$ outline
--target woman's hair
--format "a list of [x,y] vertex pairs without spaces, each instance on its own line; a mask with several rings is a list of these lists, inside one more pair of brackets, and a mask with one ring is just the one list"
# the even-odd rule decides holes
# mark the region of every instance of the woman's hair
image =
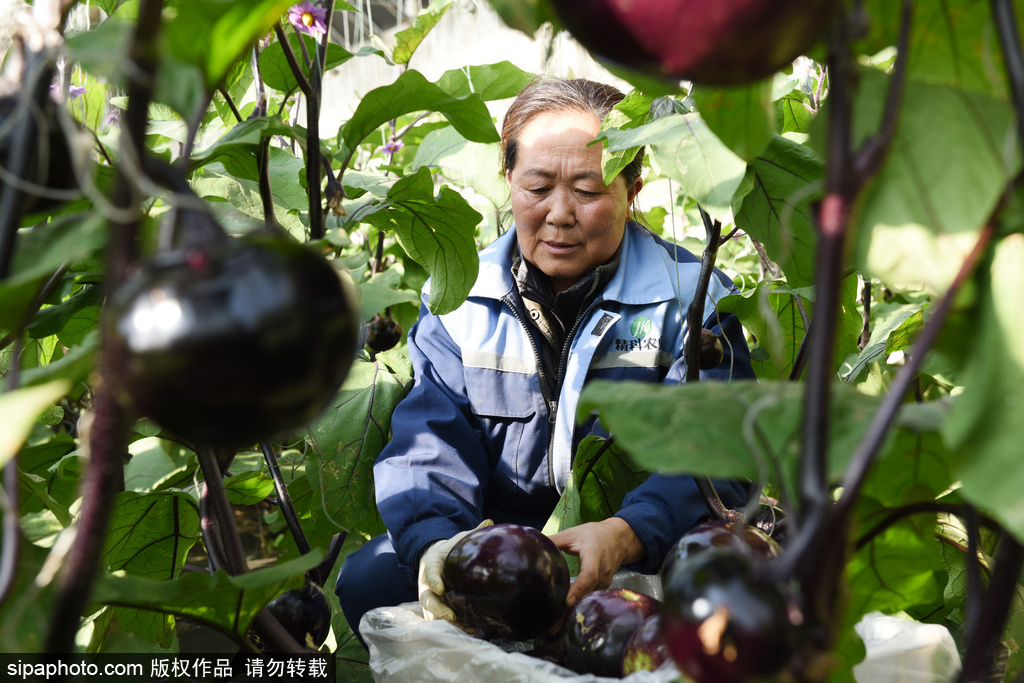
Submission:
[[[584,79],[563,79],[551,77],[537,77],[523,88],[505,114],[501,137],[501,171],[503,176],[514,169],[517,159],[519,138],[526,125],[536,116],[544,113],[571,111],[594,115],[600,123],[616,104],[624,99],[624,94],[615,87]],[[632,161],[622,172],[628,187],[641,174],[645,148],[641,147]]]

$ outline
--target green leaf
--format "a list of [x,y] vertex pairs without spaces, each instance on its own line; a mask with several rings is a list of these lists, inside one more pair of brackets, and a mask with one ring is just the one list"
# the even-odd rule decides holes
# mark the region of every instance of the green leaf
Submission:
[[[987,94],[1005,98],[1007,91],[1004,62],[995,29],[990,4],[968,0],[945,0],[941,2],[915,5],[910,35],[907,70],[911,79],[949,85],[961,90]],[[864,4],[872,24],[869,38],[860,46],[861,52],[874,53],[896,44],[900,22],[900,5],[883,0],[870,0]],[[1020,5],[1016,2],[1018,14]]]
[[762,351],[752,363],[758,378],[776,380],[787,379],[791,373],[805,334],[804,315],[809,320],[813,312],[813,301],[808,297],[813,293],[808,289],[791,289],[778,282],[767,280],[756,283],[756,287],[719,299],[718,306],[720,311],[736,315],[746,329],[753,335]]
[[263,138],[275,136],[304,139],[303,133],[283,122],[278,115],[246,120],[237,124],[215,142],[205,149],[193,155],[190,160],[190,172],[216,160],[224,162],[234,161],[244,172],[235,174],[254,181],[258,180],[255,156]]
[[395,265],[384,271],[373,275],[369,280],[359,284],[362,320],[368,320],[378,313],[395,304],[408,302],[418,304],[420,298],[418,293],[412,290],[400,288],[403,271],[400,265]]
[[783,271],[790,286],[803,287],[814,283],[814,270],[817,242],[813,201],[821,197],[824,163],[808,148],[780,136],[773,136],[766,150],[750,163],[755,175],[754,188],[743,200],[742,207],[736,215],[736,226],[764,245],[769,256]]
[[258,471],[249,471],[229,477],[224,480],[224,485],[227,490],[229,500],[232,504],[241,505],[253,505],[265,499],[275,491],[275,485],[273,479]]
[[573,462],[574,480],[579,491],[580,506],[579,511],[581,522],[600,521],[610,517],[619,510],[626,495],[646,480],[650,472],[637,465],[631,457],[613,441],[597,437],[589,437],[580,444]]
[[[635,128],[643,124],[647,119],[651,108],[652,98],[635,90],[627,94],[625,98],[615,106],[601,122],[601,129],[597,137],[598,141],[607,139],[605,132],[609,130],[627,130]],[[611,184],[616,177],[633,161],[641,146],[612,150],[608,146],[604,146],[602,150],[602,167],[603,179],[606,184]]]
[[102,247],[106,240],[106,220],[98,213],[69,215],[19,232],[11,270],[11,275],[0,284],[0,327],[11,329],[16,328],[40,285],[64,264],[69,265],[93,255]]
[[[508,185],[496,169],[496,160],[499,156],[499,143],[482,144],[468,141],[451,126],[445,126],[426,135],[418,146],[410,168],[414,172],[425,166],[438,170],[457,187],[469,187],[484,197],[496,208],[500,207],[508,200]],[[349,172],[345,177],[347,182],[353,174]]]
[[341,158],[343,166],[347,166],[349,160],[360,142],[380,126],[402,115],[418,111],[436,111],[445,116],[466,139],[478,142],[496,142],[500,140],[487,107],[479,97],[473,96],[462,98],[453,97],[436,85],[427,81],[421,73],[410,69],[402,73],[394,83],[372,90],[362,98],[351,119],[344,124],[339,134],[339,148],[336,158]]
[[811,99],[801,90],[796,89],[774,102],[776,130],[779,134],[795,133],[808,135],[814,115],[808,107]]
[[[308,210],[308,195],[296,179],[304,170],[303,162],[286,150],[271,148],[269,171],[274,214],[278,222],[301,241],[305,240],[305,226],[297,214]],[[264,209],[258,182],[237,176],[215,162],[205,167],[200,175],[193,183],[193,188],[199,196],[227,201],[242,214],[250,217],[261,223],[264,219]]]
[[436,83],[442,89],[453,97],[464,97],[474,94],[484,101],[499,100],[514,97],[535,75],[522,70],[508,60],[493,64],[465,67],[446,71]]
[[[1021,168],[1019,145],[1011,143],[1016,134],[1014,110],[1008,103],[944,86],[908,80],[903,98],[897,130],[885,163],[864,194],[857,224],[854,265],[867,275],[904,286],[922,285],[934,291],[944,291],[975,241],[978,230],[987,222],[1008,183]],[[868,68],[862,72],[861,91],[855,102],[856,139],[860,140],[877,130],[890,78]]]
[[[369,534],[381,533],[383,529],[375,503],[372,470],[374,462],[389,438],[392,412],[411,387],[411,367],[403,357],[385,353],[378,355],[375,361],[357,359],[333,403],[311,426],[310,435],[315,455],[306,466],[306,477],[314,493],[312,508],[313,521],[322,536],[328,537],[343,529],[353,529]],[[400,367],[394,370],[396,361]]]
[[180,574],[189,550],[201,537],[198,505],[192,497],[180,491],[164,491],[144,493],[125,491],[116,495],[111,514],[111,519],[103,553],[103,562],[108,571],[124,570],[130,575],[154,579],[174,579]]
[[71,319],[84,309],[91,308],[97,309],[94,321],[98,319],[98,308],[103,299],[102,287],[94,285],[87,285],[61,303],[41,309],[27,327],[30,337],[37,339],[57,334],[62,331]]
[[505,24],[512,28],[522,32],[532,39],[537,30],[546,23],[553,23],[556,27],[560,25],[551,5],[547,0],[490,0],[490,4],[497,12]]
[[[259,71],[266,85],[283,93],[291,92],[299,88],[298,81],[287,61],[281,43],[275,41],[260,53],[259,62]],[[358,53],[354,54],[335,44],[329,42],[326,54],[326,71],[336,68],[354,57],[373,54],[382,55],[381,51],[367,47],[362,48]],[[311,78],[309,70],[305,67],[302,50],[299,44],[299,36],[295,34],[288,34],[288,41],[297,60],[302,67],[307,79]],[[303,35],[301,37],[306,46],[307,53],[311,56],[317,54],[318,44],[311,36]]]
[[606,132],[609,151],[623,150],[644,145],[649,146],[652,167],[660,175],[667,176],[680,183],[681,192],[697,201],[711,216],[731,223],[733,197],[745,177],[746,164],[717,138],[697,113],[669,115],[631,130]]
[[[640,465],[658,472],[705,474],[712,477],[758,479],[763,475],[791,487],[798,468],[804,386],[800,383],[759,381],[707,382],[671,386],[632,382],[593,381],[584,388],[577,415],[582,416],[596,410],[605,426]],[[862,394],[846,384],[833,383],[830,411],[829,476],[837,479],[865,433],[882,398]],[[922,430],[913,420],[921,415],[910,408],[902,410],[896,424],[902,429]],[[888,453],[893,441],[890,436],[881,453]],[[927,424],[934,432],[939,425]]]
[[45,365],[25,370],[22,375],[22,386],[33,386],[57,380],[65,380],[74,383],[80,382],[86,379],[94,366],[94,357],[99,345],[99,330],[93,330],[85,335],[76,346],[67,351],[64,356]]
[[395,46],[392,58],[395,64],[402,65],[407,65],[418,46],[444,15],[452,6],[452,0],[439,0],[431,4],[427,10],[418,13],[412,24],[409,28],[399,31],[394,36]]
[[691,93],[699,112],[713,133],[731,150],[742,159],[750,161],[762,152],[773,137],[775,108],[772,102],[773,79],[767,79],[748,85],[730,88],[696,87]]
[[476,279],[479,263],[474,235],[476,226],[483,218],[458,193],[444,186],[437,195],[433,196],[433,184],[428,167],[421,167],[417,172],[396,182],[388,192],[387,201],[380,208],[387,208],[365,216],[365,220],[382,230],[393,228],[401,246],[409,255],[429,272],[431,279],[428,306],[436,314],[451,312],[464,301]]
[[1024,282],[1024,234],[1013,234],[1001,240],[997,246],[980,304],[980,313],[961,376],[964,385],[943,432],[951,449],[959,455],[956,472],[962,483],[961,493],[967,499],[999,520],[1019,539],[1024,539],[1024,476],[1017,464],[1020,445],[1024,439],[1024,424],[1020,419],[1019,407],[1024,404],[1024,353],[1020,341],[1024,332],[1024,300],[1020,295]]
[[18,470],[18,476],[22,487],[42,502],[43,506],[52,513],[63,529],[71,525],[73,517],[68,507],[57,501],[48,491],[48,482],[43,477]]
[[37,419],[47,407],[71,391],[71,383],[66,380],[56,380],[43,385],[18,389],[0,395],[0,414],[5,418],[0,423],[0,467],[4,466],[16,454],[30,434]]
[[268,33],[292,3],[292,0],[177,0],[169,3],[170,18],[163,26],[167,48],[176,59],[198,66],[204,75],[207,92],[212,93],[223,83],[229,71],[237,61],[246,56],[253,44]]
[[303,574],[321,561],[322,553],[319,548],[288,562],[236,576],[229,576],[222,570],[211,575],[187,571],[172,581],[161,581],[128,575],[104,573],[95,585],[93,598],[96,602],[161,612],[192,620],[240,637],[244,636],[255,615],[274,597],[285,590],[300,587],[303,582]]

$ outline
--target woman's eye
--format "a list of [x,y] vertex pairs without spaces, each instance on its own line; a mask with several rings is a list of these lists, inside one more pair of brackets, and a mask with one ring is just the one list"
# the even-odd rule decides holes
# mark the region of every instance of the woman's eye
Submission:
[[597,196],[601,193],[582,189],[577,189],[576,192],[579,195],[585,197],[592,197]]
[[545,187],[541,187],[539,188],[531,188],[527,189],[528,192],[535,195],[541,195],[545,194],[549,189]]

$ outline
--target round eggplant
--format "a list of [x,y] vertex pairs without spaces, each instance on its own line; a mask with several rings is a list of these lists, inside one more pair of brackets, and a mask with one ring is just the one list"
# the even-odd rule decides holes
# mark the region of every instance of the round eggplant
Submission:
[[158,254],[115,292],[105,320],[124,360],[124,399],[140,413],[186,439],[216,447],[239,448],[305,424],[323,410],[336,393],[354,360],[359,326],[355,308],[334,268],[318,253],[290,239],[263,234],[253,234],[219,243],[205,250],[186,249]]
[[627,645],[635,630],[649,617],[658,611],[661,603],[652,597],[627,589],[611,589],[594,591],[584,596],[568,612],[564,618],[560,633],[562,652],[566,666],[579,673],[588,673],[600,676],[618,677],[621,673],[623,657]]
[[785,586],[759,577],[754,569],[759,561],[747,553],[730,548],[711,549],[676,565],[665,577],[661,632],[671,656],[681,671],[698,683],[740,683],[744,681],[769,679],[780,671],[801,642],[803,618],[798,605]]
[[632,69],[707,85],[730,86],[750,83],[769,76],[788,65],[820,40],[841,3],[837,0],[646,0],[552,0],[555,11],[567,30],[592,53]]
[[661,633],[661,617],[659,612],[650,616],[635,630],[627,643],[623,654],[622,665],[622,677],[638,671],[654,671],[671,658]]
[[711,520],[697,525],[684,535],[680,539],[667,553],[662,565],[662,578],[665,579],[676,563],[680,564],[699,553],[712,548],[730,548],[765,559],[777,556],[781,553],[781,548],[775,540],[760,528],[740,522],[729,522],[717,520]]
[[[308,579],[301,589],[288,590],[273,599],[266,608],[299,644],[312,649],[317,649],[325,642],[331,626],[331,609],[326,595],[322,587]],[[265,649],[265,644],[257,637],[251,637],[261,649]]]
[[460,625],[482,638],[532,639],[553,627],[564,612],[570,581],[568,566],[562,553],[549,538],[536,529],[512,524],[496,524],[470,533],[456,544],[445,559],[442,572],[445,589],[443,598],[455,613]]

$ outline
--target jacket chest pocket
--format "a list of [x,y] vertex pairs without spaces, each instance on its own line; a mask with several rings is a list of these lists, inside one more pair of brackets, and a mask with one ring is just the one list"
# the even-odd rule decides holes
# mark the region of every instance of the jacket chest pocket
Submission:
[[516,374],[477,368],[467,368],[465,373],[467,394],[475,428],[489,458],[490,472],[489,487],[494,487],[494,492],[504,496],[513,495],[525,488],[531,488],[531,484],[542,466],[546,482],[546,422],[537,418],[539,386],[535,375]]

